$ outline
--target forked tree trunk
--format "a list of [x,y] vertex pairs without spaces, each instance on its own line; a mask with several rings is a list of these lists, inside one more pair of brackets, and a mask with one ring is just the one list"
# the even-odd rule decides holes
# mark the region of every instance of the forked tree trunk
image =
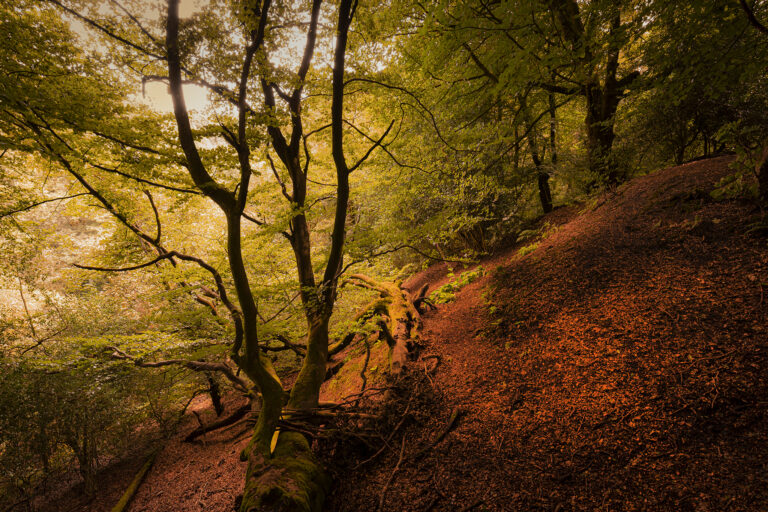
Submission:
[[316,408],[318,404],[320,388],[325,379],[329,340],[329,316],[324,314],[310,315],[308,321],[308,328],[307,351],[298,377],[292,388],[287,408],[297,410],[306,410]]

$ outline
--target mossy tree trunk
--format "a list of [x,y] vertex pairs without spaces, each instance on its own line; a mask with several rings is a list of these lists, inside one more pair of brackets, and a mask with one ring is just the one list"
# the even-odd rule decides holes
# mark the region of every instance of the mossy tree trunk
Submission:
[[[349,174],[363,162],[388,134],[395,121],[362,158],[348,167],[343,147],[344,116],[343,111],[345,62],[348,33],[357,4],[355,0],[339,0],[331,95],[331,148],[336,174],[336,204],[329,255],[322,276],[316,279],[312,257],[310,227],[306,217],[307,177],[310,160],[302,118],[303,88],[313,59],[322,0],[312,0],[304,51],[294,76],[282,87],[270,80],[280,80],[267,71],[258,74],[262,96],[257,111],[276,111],[284,108],[291,114],[287,126],[272,122],[265,125],[270,144],[269,162],[283,195],[296,213],[284,235],[291,244],[295,258],[302,304],[308,324],[307,348],[301,370],[286,405],[284,391],[271,363],[263,354],[258,339],[258,312],[243,261],[240,224],[248,198],[251,169],[251,147],[248,134],[249,119],[254,114],[248,94],[252,67],[269,61],[264,39],[270,25],[280,20],[270,20],[272,0],[237,3],[244,22],[246,47],[236,91],[225,98],[237,107],[237,130],[224,129],[223,136],[237,153],[241,180],[233,190],[218,183],[208,171],[199,154],[184,101],[179,36],[178,0],[169,0],[166,39],[170,89],[179,136],[189,173],[198,189],[221,208],[227,219],[227,254],[240,308],[226,301],[236,329],[231,357],[253,382],[261,395],[262,405],[251,441],[242,454],[248,461],[245,490],[240,508],[242,512],[260,510],[301,511],[320,510],[327,482],[307,440],[300,433],[277,430],[281,418],[317,407],[328,355],[328,327],[336,297],[337,283],[342,270],[349,192]],[[288,180],[284,180],[275,160],[287,171]]]
[[410,352],[418,341],[421,328],[421,318],[416,308],[398,282],[384,282],[376,281],[367,276],[360,274],[355,274],[349,277],[348,283],[376,291],[380,294],[380,298],[373,302],[367,309],[372,314],[377,314],[385,317],[380,326],[382,335],[390,347],[390,372],[395,375],[399,374],[403,370]]

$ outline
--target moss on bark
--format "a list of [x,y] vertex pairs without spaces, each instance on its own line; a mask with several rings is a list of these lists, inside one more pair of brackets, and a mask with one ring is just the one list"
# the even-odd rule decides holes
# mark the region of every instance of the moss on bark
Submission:
[[294,432],[280,432],[274,451],[268,459],[260,451],[252,451],[249,456],[249,464],[247,472],[245,490],[239,512],[319,512],[331,482],[312,452],[307,440],[302,434]]

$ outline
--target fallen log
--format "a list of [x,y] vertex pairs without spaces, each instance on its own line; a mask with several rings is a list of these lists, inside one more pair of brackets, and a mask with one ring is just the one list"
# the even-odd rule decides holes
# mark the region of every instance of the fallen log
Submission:
[[231,425],[235,423],[247,415],[251,408],[250,402],[242,406],[226,417],[206,425],[202,425],[194,430],[184,438],[184,442],[190,442],[199,437],[209,432]]
[[143,481],[151,469],[160,450],[155,450],[147,459],[145,463],[135,475],[131,483],[115,506],[111,510],[111,512],[123,512],[127,510],[130,503],[134,497]]
[[421,326],[421,319],[419,313],[398,282],[380,282],[361,274],[354,274],[346,281],[353,285],[377,291],[380,297],[368,306],[359,317],[364,319],[366,313],[371,317],[379,315],[383,318],[379,323],[382,339],[386,340],[390,348],[389,358],[390,366],[390,373],[397,375],[401,372],[406,363],[409,352],[418,342]]

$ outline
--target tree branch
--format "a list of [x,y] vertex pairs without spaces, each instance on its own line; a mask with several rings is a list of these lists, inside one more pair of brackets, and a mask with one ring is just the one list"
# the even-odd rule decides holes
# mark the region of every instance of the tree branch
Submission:
[[396,120],[392,120],[388,127],[385,131],[381,136],[355,164],[349,168],[348,173],[350,173],[357,169],[371,154],[377,147],[383,147],[382,144],[383,139],[386,137],[392,128]]
[[107,347],[114,352],[110,356],[114,359],[131,361],[135,366],[149,368],[156,368],[174,365],[179,365],[194,371],[213,371],[220,372],[239,390],[247,393],[251,386],[244,380],[236,375],[230,367],[224,363],[220,363],[203,361],[191,361],[180,359],[165,360],[150,362],[146,362],[141,359],[130,355],[116,347]]
[[745,12],[747,16],[750,23],[757,29],[764,34],[768,34],[768,28],[764,24],[759,21],[755,15],[754,10],[747,4],[746,0],[739,0],[740,5]]
[[0,213],[0,219],[5,217],[24,212],[36,207],[50,202],[66,200],[69,199],[87,195],[91,194],[88,192],[82,192],[84,193],[79,193],[62,197],[48,199],[31,204],[24,207],[13,210],[8,212],[4,212]]

